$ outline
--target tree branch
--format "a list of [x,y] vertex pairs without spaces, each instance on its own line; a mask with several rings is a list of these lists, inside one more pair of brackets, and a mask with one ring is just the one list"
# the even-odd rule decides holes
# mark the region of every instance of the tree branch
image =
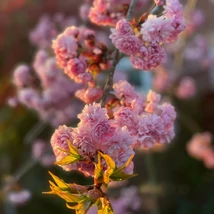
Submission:
[[131,4],[130,5],[126,16],[126,20],[129,21],[132,19],[132,16],[135,8],[138,0],[132,0]]
[[[120,58],[119,55],[120,55],[119,50],[115,48],[115,50],[113,52],[113,58],[112,67],[110,71],[109,70],[109,75],[104,88],[104,93],[100,103],[103,108],[106,99],[109,94],[109,93],[112,89],[113,83],[113,78],[116,67]],[[126,18],[129,22],[132,18],[132,14],[133,16],[134,9],[138,0],[132,0],[132,2],[130,4],[126,17]]]

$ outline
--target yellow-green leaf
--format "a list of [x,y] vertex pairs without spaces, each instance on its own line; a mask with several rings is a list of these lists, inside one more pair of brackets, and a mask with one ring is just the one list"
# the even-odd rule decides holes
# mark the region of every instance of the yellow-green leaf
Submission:
[[108,184],[110,181],[110,177],[111,175],[114,171],[116,167],[114,160],[108,155],[107,154],[99,153],[104,159],[107,165],[107,168],[104,173],[103,178],[105,184]]
[[77,205],[72,206],[68,204],[65,205],[70,209],[72,209],[76,210],[76,214],[86,214],[89,209],[92,205],[92,201],[90,199],[86,198],[85,199],[81,199]]
[[57,194],[59,196],[67,202],[74,203],[78,203],[81,199],[81,197],[79,195],[75,194],[71,194],[65,191],[66,192],[61,191],[58,191]]
[[77,148],[76,148],[71,144],[70,140],[67,139],[68,146],[70,151],[70,153],[74,154],[72,155],[80,156],[79,152],[78,152]]
[[114,214],[113,211],[112,207],[109,201],[105,198],[100,198],[98,204],[97,202],[98,208],[98,214]]
[[74,205],[72,206],[66,203],[66,207],[69,209],[73,209],[74,210],[79,209],[80,205],[81,204]]
[[101,156],[105,159],[106,165],[107,163],[108,168],[110,168],[114,170],[116,167],[114,160],[109,156],[110,155],[104,154],[99,152]]
[[123,170],[124,169],[128,166],[129,166],[129,165],[131,162],[134,156],[134,155],[135,154],[131,155],[125,164],[115,170],[114,172],[118,172]]
[[69,156],[67,156],[61,160],[56,162],[55,163],[55,164],[60,165],[65,165],[72,164],[76,162],[80,159],[80,156],[76,157],[78,156],[74,156],[70,154],[67,155]]
[[58,187],[63,188],[68,188],[68,186],[63,180],[56,176],[52,173],[49,171],[50,176],[51,175],[55,182],[58,186]]
[[110,177],[111,180],[115,181],[119,181],[126,180],[133,177],[137,176],[137,174],[127,174],[122,171],[116,171],[118,172],[114,172]]

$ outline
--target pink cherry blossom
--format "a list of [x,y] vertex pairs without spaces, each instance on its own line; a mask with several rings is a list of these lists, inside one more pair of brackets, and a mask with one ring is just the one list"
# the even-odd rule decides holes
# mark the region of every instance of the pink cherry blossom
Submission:
[[142,69],[146,71],[150,70],[152,68],[156,67],[161,63],[165,62],[166,58],[166,54],[164,48],[159,45],[151,43],[152,44],[148,44],[148,46],[142,46],[140,49],[139,53],[135,56],[131,56],[130,60],[131,60],[133,66],[138,69]]
[[90,87],[86,89],[81,89],[75,92],[77,93],[75,93],[76,97],[77,97],[82,100],[86,103],[89,104],[87,103],[92,103],[96,101],[101,98],[103,94],[103,90],[100,88],[92,87]]
[[[68,145],[68,141],[73,142],[72,133],[72,128],[68,127],[64,125],[63,126],[59,126],[59,128],[55,130],[55,131],[51,138],[51,145],[53,149],[53,151],[56,157],[56,161],[60,161],[67,156],[67,153],[62,151],[61,149],[69,151]],[[63,165],[61,166],[64,170],[69,171],[77,168],[75,164],[71,164],[69,165]]]
[[65,71],[66,74],[72,79],[76,82],[81,83],[86,83],[92,80],[92,76],[91,73],[86,72],[87,66],[86,59],[84,57],[80,57],[78,58],[70,59],[67,64]]
[[[57,62],[61,68],[65,68],[67,64],[68,61],[73,58],[76,57],[77,53],[77,49],[78,47],[73,34],[75,29],[73,29],[72,27],[68,29],[67,32],[60,34],[54,41],[53,39],[53,44],[52,46],[56,55],[57,61]],[[72,34],[71,32],[72,30]]]
[[176,92],[177,97],[181,99],[186,99],[190,98],[194,96],[196,92],[196,87],[195,82],[192,78],[188,77],[184,77],[179,84],[177,89]]
[[129,55],[133,55],[137,53],[140,47],[140,43],[138,38],[136,36],[132,35],[126,35],[121,37],[119,34],[115,39],[114,37],[114,44],[118,50],[119,49],[122,52]]
[[21,87],[26,86],[31,84],[32,80],[32,78],[30,74],[30,70],[28,66],[23,64],[24,65],[20,65],[14,70],[13,79],[14,84],[18,87]]
[[34,158],[39,160],[43,155],[45,152],[45,150],[47,146],[45,141],[43,140],[37,140],[33,143],[32,150],[32,154]]
[[207,156],[208,158],[210,158],[206,155],[211,152],[209,152],[211,144],[212,137],[211,133],[207,132],[202,132],[204,133],[196,133],[191,139],[187,145],[187,150],[190,155],[195,158],[201,160],[205,160]]
[[38,92],[35,89],[31,88],[23,88],[18,91],[18,98],[19,102],[25,105],[29,108],[38,109],[40,104],[39,105],[40,99]]
[[88,4],[82,4],[80,7],[80,16],[82,20],[86,21],[88,18],[90,9],[90,5]]
[[[129,158],[134,152],[131,146],[132,142],[132,138],[129,132],[126,127],[116,127],[116,124],[112,123],[107,114],[105,108],[101,108],[100,104],[94,104],[90,105],[86,105],[82,112],[79,116],[80,122],[76,128],[72,128],[64,126],[61,126],[56,130],[51,139],[51,144],[54,152],[56,156],[56,160],[59,161],[63,159],[66,155],[66,153],[59,149],[68,150],[68,144],[67,140],[69,140],[73,146],[77,148],[78,151],[85,161],[78,161],[74,164],[62,166],[66,171],[77,169],[82,172],[87,176],[93,176],[94,170],[93,172],[94,166],[93,161],[98,151],[100,151],[111,156],[115,162],[117,167],[119,167],[126,163]],[[124,171],[128,173],[133,173],[133,163],[131,163]]]
[[164,0],[154,0],[155,4],[158,5],[164,5]]
[[145,111],[152,113],[156,112],[158,104],[161,98],[162,97],[158,94],[150,90],[148,94],[147,95],[147,102],[148,102],[146,106]]
[[117,30],[116,32],[120,35],[124,36],[125,35],[134,35],[133,32],[133,31],[130,24],[127,20],[123,19],[121,20],[119,20],[116,25],[116,30]]
[[142,24],[141,32],[143,40],[149,42],[156,42],[160,44],[166,42],[169,37],[174,29],[172,25],[172,21],[171,19],[167,19],[163,16],[156,17],[158,16],[155,15],[149,15],[147,20]]
[[31,32],[29,36],[31,43],[40,47],[41,48],[45,48],[50,47],[51,43],[51,40],[57,35],[57,31],[56,27],[52,21],[49,16],[45,15],[46,16],[42,16],[41,18],[34,29]]
[[137,130],[136,125],[137,127],[138,119],[137,114],[134,112],[132,108],[128,107],[123,107],[123,106],[120,108],[115,112],[114,113],[114,118],[117,124],[122,127],[125,126],[127,127],[129,131],[132,135],[136,134]]
[[9,201],[14,204],[17,205],[22,205],[26,203],[26,202],[30,200],[31,196],[31,194],[29,190],[27,190],[23,189],[23,190],[15,192],[16,191],[12,191],[8,193],[7,197],[8,201]]
[[118,99],[123,100],[126,104],[131,103],[133,99],[137,98],[138,96],[134,90],[134,87],[130,85],[127,81],[120,81],[118,82],[113,85],[113,90],[114,88],[115,95]]
[[107,121],[108,119],[107,110],[104,108],[100,108],[100,104],[93,103],[93,104],[86,105],[82,111],[82,113],[78,114],[78,118],[84,123],[87,123],[93,126],[93,125],[103,121]]

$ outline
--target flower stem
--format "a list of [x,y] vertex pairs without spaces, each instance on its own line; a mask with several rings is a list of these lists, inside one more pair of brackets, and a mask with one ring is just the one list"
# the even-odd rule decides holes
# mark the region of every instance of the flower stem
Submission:
[[132,16],[135,8],[138,0],[132,0],[131,4],[130,5],[126,16],[126,20],[129,21],[132,19]]
[[115,48],[114,52],[113,53],[113,60],[112,67],[109,73],[109,75],[104,88],[104,93],[101,101],[101,105],[103,108],[106,99],[108,95],[112,88],[113,84],[113,78],[116,66],[119,60],[119,50]]
[[[157,183],[154,164],[152,153],[149,152],[149,153],[145,155],[145,159],[148,175],[150,181],[152,185],[157,185]],[[154,195],[153,193],[152,197],[154,204],[153,210],[150,212],[153,214],[159,214],[160,212],[159,213],[158,199],[155,193]]]
[[[114,73],[117,65],[120,59],[120,55],[119,50],[115,48],[113,52],[113,56],[111,57],[113,58],[112,67],[109,73],[109,75],[104,88],[104,92],[102,97],[101,102],[100,101],[102,107],[104,106],[106,99],[109,94],[110,91],[112,90],[113,82]],[[126,17],[126,18],[129,22],[132,18],[133,13],[137,2],[139,0],[132,0],[129,7]]]
[[23,140],[25,144],[30,144],[30,142],[33,142],[40,133],[44,131],[44,130],[47,126],[47,124],[43,122],[38,122],[26,135],[24,138],[24,140]]

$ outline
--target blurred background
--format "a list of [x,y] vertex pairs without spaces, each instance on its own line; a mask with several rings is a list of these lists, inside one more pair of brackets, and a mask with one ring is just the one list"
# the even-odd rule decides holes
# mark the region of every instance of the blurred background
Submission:
[[[156,69],[151,73],[141,71],[134,74],[132,68],[125,72],[127,77],[139,90],[146,91],[151,88],[162,95],[163,100],[172,102],[177,112],[177,118],[175,126],[176,136],[169,145],[158,145],[150,150],[137,151],[135,159],[135,172],[139,175],[119,187],[112,187],[109,193],[114,198],[119,198],[123,188],[136,187],[139,203],[134,212],[129,204],[127,213],[152,214],[214,214],[214,142],[212,138],[214,131],[214,25],[213,21],[214,1],[210,0],[199,1],[193,0],[181,1],[185,7],[185,14],[187,22],[187,29],[180,37],[179,41],[172,45],[166,47],[168,55],[168,60],[166,64]],[[74,182],[84,184],[90,184],[91,180],[76,172],[65,172],[57,166],[53,166],[54,158],[49,145],[51,135],[57,126],[53,121],[43,120],[37,111],[19,103],[16,97],[18,89],[14,85],[13,72],[18,64],[28,64],[31,68],[35,54],[42,44],[35,44],[33,33],[42,37],[48,36],[54,38],[57,29],[60,33],[67,26],[75,24],[89,24],[89,26],[96,27],[79,18],[79,6],[84,1],[70,0],[0,0],[0,7],[0,213],[4,214],[73,213],[67,209],[63,200],[56,196],[43,195],[42,192],[49,190],[49,171],[68,182]],[[129,194],[130,189],[127,189],[126,197],[130,198],[133,192]],[[202,158],[201,153],[206,148],[206,157]],[[204,138],[197,133],[209,133]],[[70,121],[68,125],[74,125],[77,121]],[[55,117],[59,112],[53,112],[51,117]],[[107,28],[103,28],[105,32],[109,32]],[[152,5],[149,0],[147,6]],[[126,59],[123,64],[128,63]],[[124,65],[120,64],[122,70]]]

